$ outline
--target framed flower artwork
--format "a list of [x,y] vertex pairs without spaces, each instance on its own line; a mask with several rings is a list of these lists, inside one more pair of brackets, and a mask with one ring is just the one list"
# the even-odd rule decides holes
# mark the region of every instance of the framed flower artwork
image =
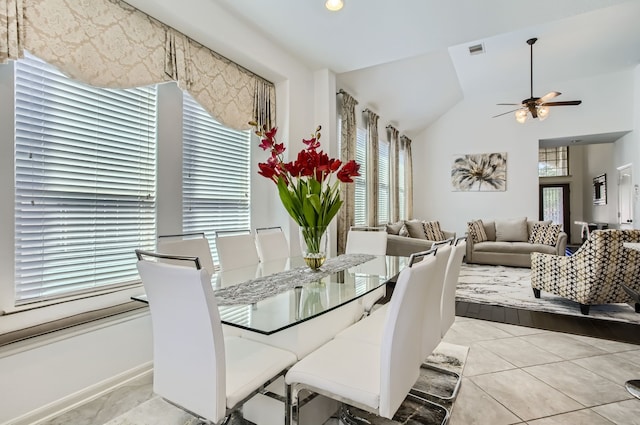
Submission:
[[506,153],[483,153],[479,154],[462,154],[454,155],[451,171],[451,180],[453,191],[506,191],[506,171],[507,157]]

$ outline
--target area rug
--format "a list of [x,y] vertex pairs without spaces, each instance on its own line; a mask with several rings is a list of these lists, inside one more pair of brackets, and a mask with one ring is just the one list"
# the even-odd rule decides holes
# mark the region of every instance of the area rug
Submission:
[[[530,269],[513,267],[467,264],[463,264],[460,273],[456,294],[456,300],[484,304],[569,315],[582,316],[578,303],[543,291],[539,300],[534,297],[530,282]],[[628,303],[593,305],[590,309],[588,317],[640,324],[640,316]]]
[[[105,425],[197,425],[201,423],[196,418],[156,396],[106,423]],[[440,425],[444,417],[440,411],[407,399],[403,403],[393,420],[384,419],[355,409],[352,410],[360,417],[365,418],[373,425],[397,425],[402,424],[425,425]],[[427,363],[461,374],[468,354],[468,347],[442,342],[428,359]],[[422,369],[420,377],[417,384],[423,389],[432,390],[436,392],[450,393],[455,383],[448,374],[439,374],[429,369]],[[250,425],[251,423],[235,416],[230,421],[229,425]],[[329,419],[324,425],[337,425],[341,423],[336,419]],[[443,404],[451,412],[455,399]]]

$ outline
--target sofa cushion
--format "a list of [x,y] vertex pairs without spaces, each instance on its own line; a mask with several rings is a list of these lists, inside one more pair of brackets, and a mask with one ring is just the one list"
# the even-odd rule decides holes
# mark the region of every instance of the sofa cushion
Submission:
[[423,224],[424,232],[427,240],[436,241],[442,241],[446,239],[446,238],[440,227],[439,221],[424,221]]
[[410,237],[408,230],[405,223],[403,221],[403,224],[398,234],[398,236],[405,237]]
[[529,243],[538,244],[542,244],[554,246],[558,240],[558,236],[561,230],[561,226],[556,224],[552,224],[534,223],[529,238]]
[[482,221],[482,223],[487,239],[487,241],[495,241],[496,239],[496,233],[495,222],[493,221]]
[[496,233],[496,241],[509,242],[528,242],[528,233],[527,222],[526,217],[524,218],[495,221]]
[[408,220],[404,222],[410,237],[418,239],[422,239],[426,240],[427,238],[425,234],[423,223],[421,220]]
[[538,220],[528,220],[527,223],[529,238],[531,235],[534,224],[540,224],[545,225],[552,224],[552,220],[536,221]]
[[399,235],[400,230],[401,230],[404,225],[404,221],[400,220],[399,222],[386,224],[385,228],[386,228],[387,233],[393,235]]
[[504,254],[529,254],[533,252],[542,252],[552,254],[554,254],[555,250],[554,248],[548,245],[540,244],[533,244],[526,242],[492,242],[486,241],[474,245],[474,252],[493,253],[497,255]]
[[468,232],[471,237],[473,242],[476,243],[487,241],[487,236],[483,224],[482,220],[476,220],[468,222]]

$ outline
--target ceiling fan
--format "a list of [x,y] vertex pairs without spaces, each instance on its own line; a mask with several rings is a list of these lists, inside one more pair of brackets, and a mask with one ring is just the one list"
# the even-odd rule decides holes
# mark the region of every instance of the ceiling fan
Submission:
[[508,111],[494,116],[493,118],[515,112],[516,120],[520,123],[525,123],[529,112],[533,118],[539,118],[541,121],[547,118],[550,106],[573,106],[581,104],[582,100],[551,102],[549,101],[562,93],[553,91],[541,97],[533,97],[533,46],[538,38],[532,38],[527,40],[527,44],[529,44],[531,49],[531,59],[530,72],[531,76],[530,80],[531,94],[529,98],[523,100],[520,104],[508,103],[500,103],[497,105],[508,105],[519,106],[518,109]]

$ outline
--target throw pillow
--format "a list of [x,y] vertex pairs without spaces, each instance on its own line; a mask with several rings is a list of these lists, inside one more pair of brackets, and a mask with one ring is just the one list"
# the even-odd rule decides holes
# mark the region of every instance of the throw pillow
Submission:
[[529,243],[538,244],[543,244],[548,245],[555,246],[560,232],[561,230],[561,226],[557,224],[537,223],[533,224],[531,234],[529,238]]
[[420,239],[427,239],[425,234],[423,225],[421,220],[408,220],[404,222],[410,237]]
[[468,229],[468,233],[471,237],[473,242],[476,243],[487,241],[487,236],[483,224],[482,220],[475,220],[467,223]]
[[528,235],[527,222],[526,218],[504,220],[495,222],[496,232],[496,241],[515,242],[528,242]]
[[398,234],[400,236],[406,237],[410,237],[408,230],[406,226],[403,221],[403,223],[402,226]]
[[446,239],[446,238],[440,227],[439,221],[423,221],[424,232],[427,239],[433,241],[442,241]]
[[400,231],[404,225],[404,221],[401,220],[395,223],[390,223],[386,225],[386,230],[388,234],[397,235],[398,235]]

